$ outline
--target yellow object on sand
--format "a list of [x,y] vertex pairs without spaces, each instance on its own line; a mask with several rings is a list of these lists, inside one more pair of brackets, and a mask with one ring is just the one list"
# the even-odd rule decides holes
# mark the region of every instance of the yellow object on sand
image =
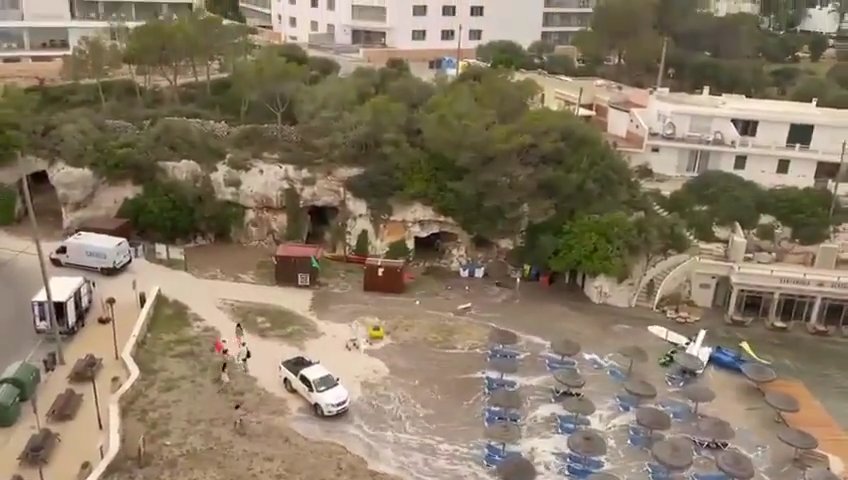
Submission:
[[742,341],[739,345],[747,354],[759,362],[765,364],[771,364],[771,362],[762,359],[755,354],[751,348],[747,341]]
[[385,337],[385,332],[381,326],[373,326],[369,328],[368,335],[371,340],[381,340]]

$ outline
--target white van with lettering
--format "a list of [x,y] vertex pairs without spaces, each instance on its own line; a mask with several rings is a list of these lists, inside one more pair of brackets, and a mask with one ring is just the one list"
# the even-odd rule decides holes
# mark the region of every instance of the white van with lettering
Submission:
[[49,255],[51,262],[57,266],[63,266],[74,267],[97,271],[105,275],[113,275],[118,273],[128,266],[132,261],[132,254],[128,241],[124,238],[89,232],[78,232],[65,239],[59,247]]

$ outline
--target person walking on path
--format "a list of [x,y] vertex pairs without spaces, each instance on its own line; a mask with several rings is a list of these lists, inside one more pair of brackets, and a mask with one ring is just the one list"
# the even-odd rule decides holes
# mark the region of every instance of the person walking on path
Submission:
[[248,368],[247,363],[251,356],[250,350],[248,348],[246,342],[242,342],[240,349],[237,355],[237,360],[241,365],[244,371],[247,372]]
[[244,335],[244,330],[241,324],[242,323],[237,323],[235,327],[235,336],[238,344],[242,344]]
[[228,367],[228,361],[224,360],[221,367],[220,378],[222,388],[226,386],[230,381],[230,380],[227,369]]

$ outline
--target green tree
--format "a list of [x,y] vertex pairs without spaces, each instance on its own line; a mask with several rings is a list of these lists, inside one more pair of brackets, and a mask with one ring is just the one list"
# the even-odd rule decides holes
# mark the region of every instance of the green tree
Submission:
[[311,75],[314,79],[313,83],[338,74],[341,68],[338,62],[329,57],[315,56],[311,56],[308,60],[308,67]]
[[248,100],[263,106],[274,115],[278,126],[283,126],[283,118],[298,90],[305,85],[308,75],[307,67],[288,61],[274,49],[267,49],[260,52],[254,60],[247,60],[245,65],[238,66],[233,78],[234,88],[243,93]]
[[407,259],[411,253],[405,241],[401,239],[393,242],[388,245],[388,248],[385,256],[389,259]]
[[848,62],[838,62],[831,67],[828,71],[826,75],[827,79],[831,80],[842,88],[848,89]]
[[244,23],[245,19],[239,8],[239,4],[238,0],[205,0],[205,7],[208,12],[239,23]]
[[808,43],[808,47],[810,55],[810,60],[813,62],[818,62],[828,47],[828,40],[826,36],[818,33],[815,33],[810,36]]
[[574,60],[571,56],[563,54],[559,54],[557,55],[549,55],[543,59],[544,69],[549,73],[563,75],[571,75],[575,73],[576,69],[576,65]]
[[815,98],[824,98],[828,96],[833,88],[833,84],[829,82],[825,79],[813,77],[809,77],[796,86],[791,93],[791,98],[793,101],[808,102]]
[[354,248],[354,254],[361,256],[368,256],[370,252],[370,245],[368,232],[365,229],[361,230],[356,239],[356,242]]
[[157,72],[171,86],[172,98],[179,103],[179,87],[181,70],[188,59],[191,43],[186,40],[186,30],[177,21],[151,20],[131,30],[127,44],[127,49],[131,52],[134,59],[149,70]]
[[309,57],[306,51],[298,45],[293,43],[286,43],[279,45],[272,45],[265,48],[265,50],[285,59],[287,62],[302,66],[306,66],[309,62]]
[[527,65],[528,57],[527,53],[521,45],[513,41],[507,40],[496,40],[479,45],[476,50],[476,56],[478,60],[488,63],[491,67],[495,68],[500,67],[512,69],[522,68]]
[[799,68],[786,66],[788,67],[783,67],[777,68],[769,72],[769,74],[775,87],[776,87],[779,95],[786,95],[788,92],[796,83],[801,76],[802,72]]
[[75,81],[89,79],[95,81],[102,108],[106,103],[102,82],[107,77],[122,66],[122,54],[115,44],[105,42],[101,37],[96,36],[92,37],[84,37],[77,46],[75,46],[70,56],[63,58],[63,75]]
[[629,251],[627,241],[634,233],[634,229],[627,216],[621,213],[612,213],[601,215],[580,217],[566,224],[557,238],[558,242],[557,249],[548,262],[553,271],[562,272],[576,270],[593,277],[603,275],[619,277],[627,275],[628,271]]

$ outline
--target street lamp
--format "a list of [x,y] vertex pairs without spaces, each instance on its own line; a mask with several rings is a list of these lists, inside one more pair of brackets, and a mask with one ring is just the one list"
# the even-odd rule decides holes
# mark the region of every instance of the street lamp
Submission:
[[96,412],[97,421],[99,430],[103,430],[103,424],[101,414],[101,409],[100,407],[98,391],[96,383],[95,375],[91,375],[91,382]]
[[[47,313],[52,335],[56,344],[57,361],[59,365],[64,365],[65,363],[61,336],[59,332],[50,284],[45,264],[39,235],[39,231],[35,211],[33,207],[30,189],[28,179],[26,172],[22,172],[22,183],[24,198],[28,213],[32,229],[32,235],[36,248],[40,271],[45,290],[47,303]],[[20,166],[20,154],[18,154],[18,160]]]
[[115,298],[110,296],[105,300],[109,310],[110,320],[112,330],[113,344],[115,360],[119,359],[118,347],[117,343],[116,322],[114,312],[114,305],[116,302]]

